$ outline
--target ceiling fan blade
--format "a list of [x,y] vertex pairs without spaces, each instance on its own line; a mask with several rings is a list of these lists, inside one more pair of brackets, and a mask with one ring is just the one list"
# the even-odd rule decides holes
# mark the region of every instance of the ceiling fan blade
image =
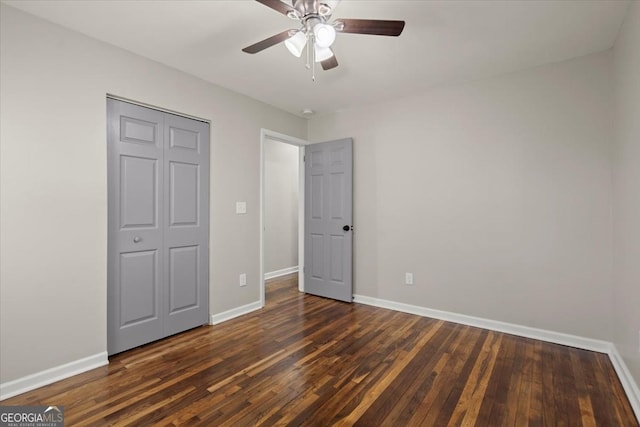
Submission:
[[256,43],[241,50],[247,53],[254,54],[259,52],[281,42],[290,38],[291,37],[290,32],[292,30],[287,30],[280,33]]
[[262,4],[285,15],[287,15],[293,8],[287,4],[279,0],[255,0]]
[[395,36],[399,36],[402,32],[405,25],[405,21],[384,20],[352,19],[336,19],[336,23],[343,23],[344,25],[340,31],[344,33],[350,33],[374,35]]
[[334,68],[338,66],[338,62],[334,52],[334,55],[327,59],[321,62],[322,69],[326,71]]

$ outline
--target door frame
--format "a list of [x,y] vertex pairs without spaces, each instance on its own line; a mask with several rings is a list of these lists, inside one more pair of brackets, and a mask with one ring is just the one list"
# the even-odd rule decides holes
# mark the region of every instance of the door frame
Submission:
[[264,252],[264,247],[265,207],[265,141],[268,139],[292,145],[299,147],[298,172],[299,193],[298,214],[298,291],[304,292],[304,213],[305,198],[304,197],[305,171],[304,162],[305,146],[311,143],[308,141],[267,129],[262,128],[260,135],[260,200],[259,207],[260,233],[260,259],[259,266],[260,301],[261,307],[265,306]]

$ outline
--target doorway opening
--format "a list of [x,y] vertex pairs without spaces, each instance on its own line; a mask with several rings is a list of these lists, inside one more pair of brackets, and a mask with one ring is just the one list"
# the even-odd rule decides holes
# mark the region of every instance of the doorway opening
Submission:
[[260,227],[260,292],[261,304],[264,308],[266,295],[265,281],[270,279],[296,273],[298,277],[298,291],[304,292],[304,152],[307,141],[265,129],[261,133],[261,160]]

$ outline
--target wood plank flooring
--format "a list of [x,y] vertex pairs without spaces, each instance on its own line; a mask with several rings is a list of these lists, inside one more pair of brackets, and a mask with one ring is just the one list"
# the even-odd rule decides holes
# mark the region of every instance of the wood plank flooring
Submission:
[[252,426],[257,425],[364,426],[639,426],[607,355],[358,304],[348,304],[298,293],[295,275],[270,281],[267,286],[267,306],[262,310],[212,327],[207,325],[112,357],[109,365],[4,401],[2,405],[65,405],[66,426],[140,425],[161,425]]

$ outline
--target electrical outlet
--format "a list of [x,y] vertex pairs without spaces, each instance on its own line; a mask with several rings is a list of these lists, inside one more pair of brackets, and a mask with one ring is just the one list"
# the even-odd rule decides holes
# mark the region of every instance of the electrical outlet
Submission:
[[405,284],[408,285],[413,285],[414,283],[413,273],[411,273],[407,272],[406,274],[405,272]]
[[246,202],[242,201],[238,201],[240,202],[236,202],[236,214],[246,214],[247,212],[247,206]]
[[247,278],[246,273],[243,273],[239,275],[239,286],[246,286],[247,284]]

